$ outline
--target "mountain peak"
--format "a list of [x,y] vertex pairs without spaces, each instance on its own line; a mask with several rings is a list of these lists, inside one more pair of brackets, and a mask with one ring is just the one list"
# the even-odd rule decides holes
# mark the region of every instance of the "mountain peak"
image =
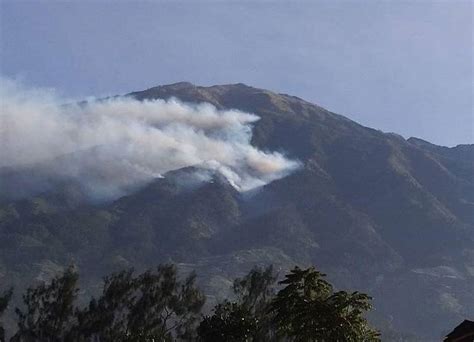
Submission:
[[185,81],[180,81],[182,82],[178,82],[166,85],[162,85],[162,87],[182,88],[188,88],[195,87],[195,85],[189,82]]
[[[81,269],[92,270],[85,279],[90,285],[111,268],[129,264],[145,270],[157,263],[173,261],[197,265],[207,275],[200,279],[211,295],[222,293],[223,285],[252,265],[271,263],[280,268],[290,264],[314,264],[332,276],[337,287],[350,286],[369,291],[376,299],[378,320],[388,319],[396,330],[418,333],[428,340],[435,340],[433,325],[441,331],[459,319],[459,312],[473,312],[474,296],[472,292],[474,261],[474,171],[472,147],[468,145],[451,148],[437,146],[416,138],[405,140],[395,135],[368,128],[296,97],[251,87],[241,83],[203,87],[185,81],[128,94],[137,100],[176,99],[190,103],[209,102],[219,109],[235,109],[256,114],[261,118],[251,125],[251,144],[263,151],[277,151],[302,163],[301,168],[285,177],[277,179],[249,194],[241,195],[220,174],[189,167],[169,172],[114,202],[97,205],[82,202],[74,187],[63,195],[61,187],[52,195],[46,193],[20,201],[0,200],[0,279],[19,279],[16,288],[30,281],[36,270],[39,254],[44,261],[60,260],[66,267],[71,257]],[[16,193],[41,174],[39,167],[24,172],[0,171],[0,188]],[[63,170],[68,160],[57,163]]]

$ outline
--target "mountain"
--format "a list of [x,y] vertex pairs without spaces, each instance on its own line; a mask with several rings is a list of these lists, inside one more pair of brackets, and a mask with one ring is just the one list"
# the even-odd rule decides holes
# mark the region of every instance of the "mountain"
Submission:
[[[11,200],[3,198],[0,203],[0,284],[14,284],[19,289],[35,280],[46,279],[72,261],[80,268],[87,294],[98,292],[97,285],[104,274],[127,267],[142,269],[167,261],[177,262],[183,270],[197,269],[200,283],[213,301],[225,295],[231,279],[246,272],[255,264],[273,264],[282,271],[294,265],[316,265],[340,288],[360,289],[374,296],[375,309],[370,319],[382,329],[416,335],[417,340],[437,340],[459,322],[474,315],[474,145],[462,145],[451,148],[438,146],[416,138],[405,139],[398,135],[371,129],[296,97],[238,84],[200,87],[185,82],[135,92],[125,95],[140,100],[177,98],[190,103],[208,102],[220,109],[236,109],[256,114],[261,118],[253,126],[252,144],[262,150],[279,151],[302,163],[302,167],[289,175],[248,193],[240,193],[216,172],[209,182],[194,183],[195,168],[186,168],[171,172],[128,195],[109,203],[91,204],[84,201],[81,189],[74,184],[61,184],[34,197]],[[33,177],[34,170],[17,175],[8,169],[0,174],[5,188],[15,180]]]

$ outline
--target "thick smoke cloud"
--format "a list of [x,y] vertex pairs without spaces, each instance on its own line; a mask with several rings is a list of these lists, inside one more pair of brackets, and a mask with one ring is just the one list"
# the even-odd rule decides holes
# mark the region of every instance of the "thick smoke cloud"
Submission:
[[[0,169],[12,173],[18,170],[33,169],[52,179],[66,178],[75,180],[94,197],[111,199],[121,196],[130,190],[168,172],[190,166],[194,166],[204,170],[221,173],[238,191],[245,191],[261,186],[286,175],[299,166],[298,162],[290,160],[280,153],[262,151],[250,145],[251,127],[259,118],[255,115],[235,110],[221,111],[209,104],[189,105],[173,99],[167,101],[159,100],[141,102],[131,98],[119,97],[85,103],[64,105],[64,100],[59,99],[50,92],[36,89],[26,89],[11,80],[2,79],[0,89],[1,108],[0,119]],[[26,182],[24,186],[36,187]]]

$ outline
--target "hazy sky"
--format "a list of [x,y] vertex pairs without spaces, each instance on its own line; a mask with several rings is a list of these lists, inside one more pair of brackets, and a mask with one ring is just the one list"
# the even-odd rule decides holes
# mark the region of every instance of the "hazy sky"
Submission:
[[298,96],[337,112],[368,126],[399,133],[406,137],[417,136],[439,144],[474,143],[473,94],[473,1],[234,1],[76,1],[1,1],[1,17],[0,59],[2,76],[19,77],[30,86],[55,88],[64,96],[76,98],[124,93],[157,85],[185,81],[206,85],[240,82]]

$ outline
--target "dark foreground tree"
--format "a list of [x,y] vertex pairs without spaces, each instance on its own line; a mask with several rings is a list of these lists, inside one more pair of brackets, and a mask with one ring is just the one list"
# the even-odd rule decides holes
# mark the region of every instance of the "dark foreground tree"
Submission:
[[78,275],[73,267],[69,267],[64,274],[53,279],[50,284],[43,284],[35,288],[29,288],[23,298],[25,306],[25,312],[18,308],[16,310],[18,318],[18,331],[12,339],[12,341],[43,341],[47,342],[62,341],[66,340],[71,329],[74,323],[74,302],[76,298],[78,290],[77,285]]
[[379,341],[379,334],[371,328],[363,315],[366,311],[371,309],[370,297],[365,294],[356,292],[350,293],[343,291],[334,292],[331,284],[324,279],[325,275],[317,271],[313,267],[303,270],[296,266],[279,284],[286,286],[278,292],[271,305],[270,313],[274,316],[274,321],[278,329],[278,335],[292,341],[304,342],[315,341],[343,341],[347,342],[370,341]]
[[[370,307],[370,297],[359,292],[348,293],[344,291],[334,292],[332,286],[324,279],[324,275],[312,268],[304,270],[295,267],[279,284],[285,286],[275,295],[276,278],[271,267],[265,269],[255,268],[242,278],[234,280],[234,301],[226,300],[215,307],[212,315],[201,318],[201,310],[205,301],[204,296],[196,286],[194,273],[183,279],[178,277],[176,267],[172,265],[161,265],[154,271],[150,271],[134,276],[133,271],[124,271],[105,278],[102,295],[80,310],[76,305],[78,275],[73,268],[68,268],[65,273],[53,279],[51,283],[28,289],[24,297],[24,310],[17,309],[18,331],[11,340],[19,342],[129,342],[182,341],[186,340],[242,342],[295,341],[379,341],[378,333],[369,326],[363,315]],[[11,295],[9,291],[0,298],[0,314],[5,308]]]
[[[10,290],[5,291],[1,294],[0,295],[0,318],[1,318],[9,303],[12,295],[13,293],[13,289],[8,289]],[[4,342],[5,340],[5,331],[0,321],[0,342]]]
[[274,330],[272,326],[271,316],[268,313],[269,305],[275,293],[275,288],[276,276],[273,272],[272,266],[265,269],[254,268],[243,278],[234,280],[233,291],[236,297],[236,301],[232,302],[227,300],[217,305],[214,309],[213,315],[204,317],[198,329],[198,333],[201,341],[270,341]]
[[160,265],[155,272],[148,271],[134,278],[131,271],[118,273],[106,278],[102,296],[96,300],[92,300],[87,308],[77,312],[78,322],[74,332],[75,340],[94,341],[161,341],[188,340],[195,339],[196,326],[199,319],[201,309],[205,301],[205,297],[195,285],[195,275],[192,274],[182,281],[178,280],[176,267],[172,265]]

